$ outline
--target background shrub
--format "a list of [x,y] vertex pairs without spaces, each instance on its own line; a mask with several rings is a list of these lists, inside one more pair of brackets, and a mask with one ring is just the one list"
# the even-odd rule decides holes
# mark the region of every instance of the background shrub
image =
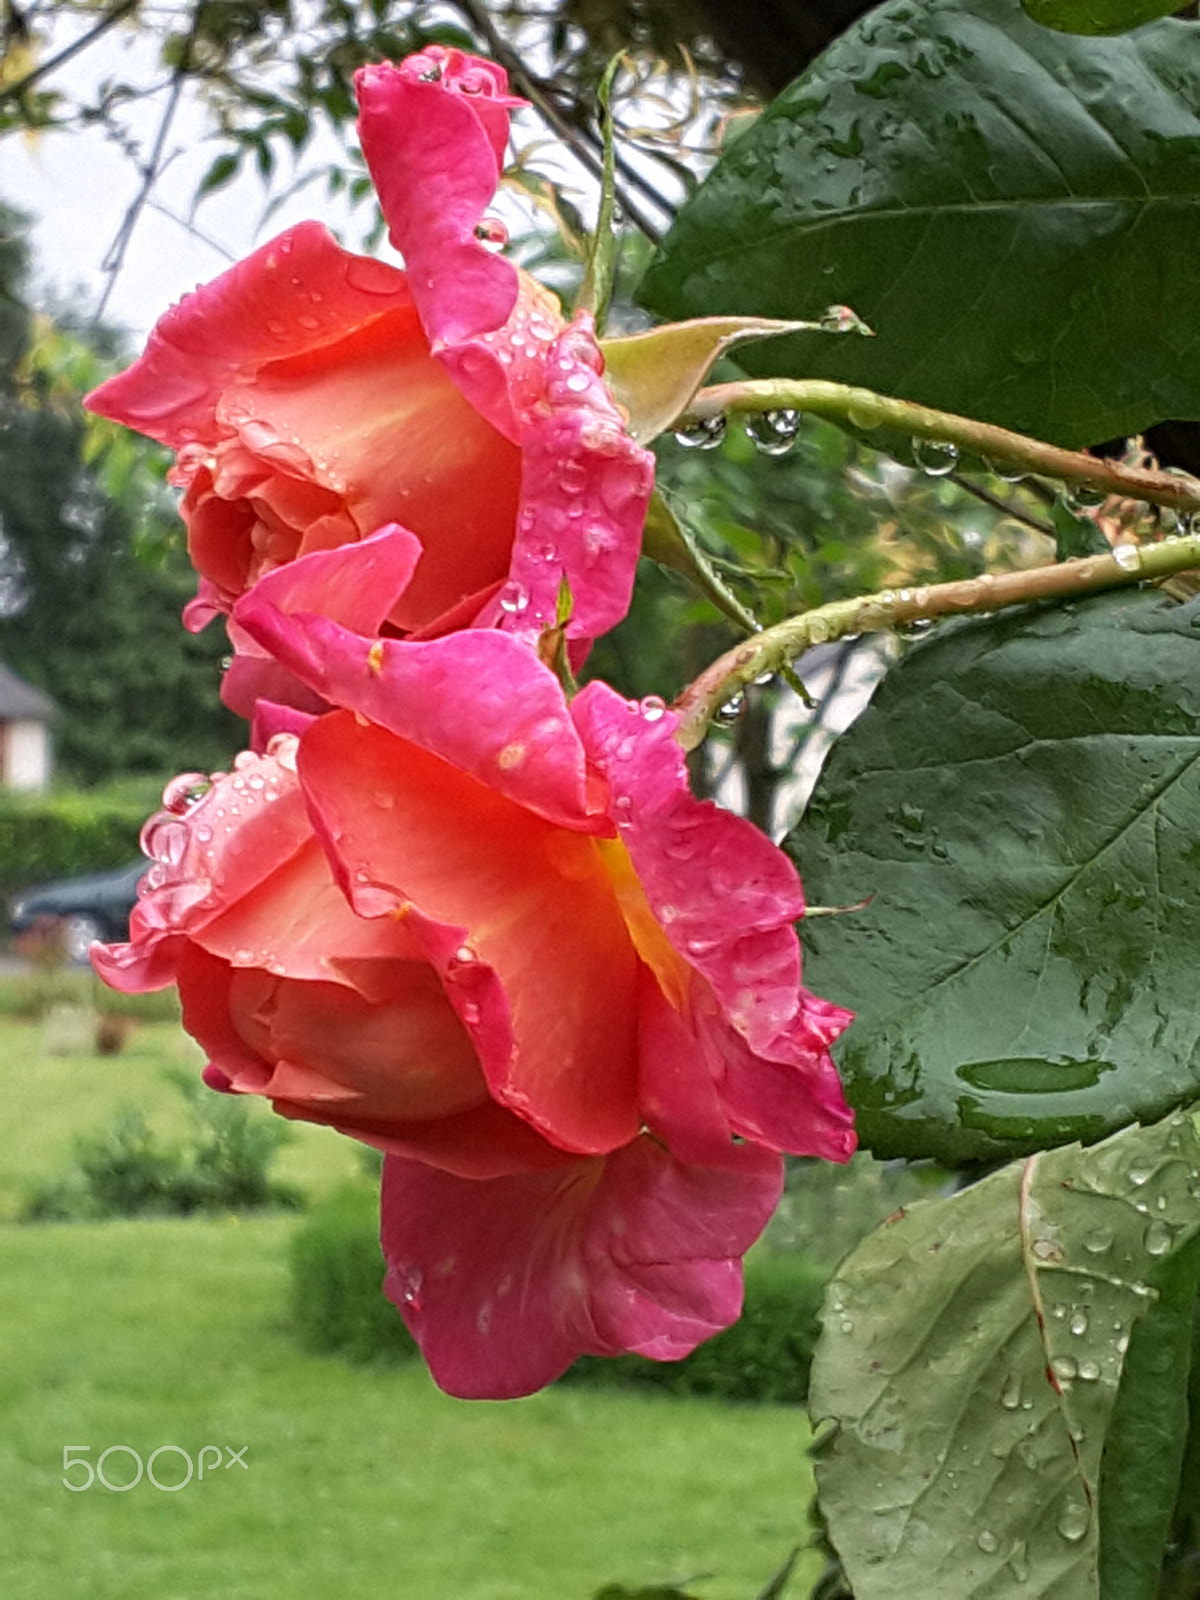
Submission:
[[162,785],[146,783],[83,791],[54,791],[39,795],[16,794],[0,791],[0,895],[6,899],[19,890],[41,882],[121,866],[137,858],[140,827],[157,803],[154,791]]
[[310,1212],[292,1240],[291,1265],[293,1318],[301,1341],[309,1350],[343,1356],[352,1361],[407,1360],[416,1354],[416,1347],[398,1312],[382,1292],[385,1264],[379,1240],[379,1187],[356,1182],[346,1186]]
[[148,1124],[140,1110],[126,1107],[102,1133],[78,1140],[72,1170],[33,1191],[21,1215],[24,1221],[59,1221],[284,1207],[296,1209],[304,1202],[298,1189],[274,1181],[269,1171],[281,1146],[292,1137],[292,1129],[281,1120],[253,1117],[249,1107],[236,1097],[215,1094],[188,1074],[171,1074],[193,1116],[191,1136],[181,1141],[163,1141]]

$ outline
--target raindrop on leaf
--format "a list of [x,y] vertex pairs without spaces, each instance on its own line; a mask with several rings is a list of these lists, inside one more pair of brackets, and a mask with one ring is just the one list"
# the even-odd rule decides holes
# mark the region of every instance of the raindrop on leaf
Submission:
[[723,414],[711,417],[700,419],[675,432],[677,442],[686,448],[709,450],[719,447],[726,432],[727,422]]
[[959,458],[958,446],[951,442],[925,439],[913,436],[912,445],[912,453],[916,463],[926,475],[936,477],[945,475],[954,470]]
[[795,443],[800,427],[800,412],[790,409],[777,409],[748,416],[744,430],[760,452],[770,456],[779,456],[788,452]]

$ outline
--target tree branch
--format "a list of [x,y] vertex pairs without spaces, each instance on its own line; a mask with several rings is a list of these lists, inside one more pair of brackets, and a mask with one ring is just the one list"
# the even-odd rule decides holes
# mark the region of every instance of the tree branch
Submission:
[[0,89],[0,104],[10,100],[19,99],[28,89],[75,57],[122,19],[137,8],[141,0],[122,0],[81,36],[54,56],[43,62],[12,84]]

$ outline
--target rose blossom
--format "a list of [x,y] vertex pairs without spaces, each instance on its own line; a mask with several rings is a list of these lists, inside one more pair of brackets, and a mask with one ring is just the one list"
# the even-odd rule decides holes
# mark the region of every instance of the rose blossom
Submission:
[[690,796],[673,714],[658,701],[630,702],[596,682],[572,699],[520,638],[473,629],[429,641],[372,639],[304,608],[304,595],[395,590],[417,555],[413,537],[395,529],[353,546],[312,554],[264,578],[236,609],[238,625],[332,709],[239,761],[198,799],[184,779],[145,830],[150,866],[126,945],[97,949],[96,967],[114,987],[136,990],[178,981],[186,1025],[210,1054],[210,1084],[267,1096],[283,1114],[328,1123],[385,1150],[384,1241],[392,1292],[443,1387],[470,1396],[524,1393],[550,1380],[582,1351],[680,1356],[738,1314],[741,1255],[766,1222],[781,1185],[780,1150],[845,1160],[854,1146],[849,1114],[827,1049],[849,1015],[803,990],[794,921],[804,912],[800,884],[789,860],[749,823]]
[[[394,522],[417,534],[424,553],[387,621],[391,631],[436,633],[467,624],[525,628],[553,623],[561,579],[567,577],[573,597],[572,638],[589,639],[613,626],[627,610],[653,470],[652,457],[632,440],[601,377],[603,362],[586,312],[565,325],[554,297],[483,241],[497,227],[483,218],[496,190],[513,106],[502,68],[436,45],[401,64],[364,68],[357,76],[362,144],[391,233],[408,270],[345,252],[317,222],[294,226],[164,314],[137,363],[93,392],[87,405],[174,448],[191,558],[201,576],[200,593],[184,615],[194,628],[232,607],[260,576],[301,555],[361,539]],[[255,696],[272,687],[264,659],[235,627],[236,662],[222,693],[233,707],[249,716]]]

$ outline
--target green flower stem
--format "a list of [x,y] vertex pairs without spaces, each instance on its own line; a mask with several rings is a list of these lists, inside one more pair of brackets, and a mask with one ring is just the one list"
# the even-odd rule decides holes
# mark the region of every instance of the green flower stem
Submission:
[[862,389],[821,380],[750,380],[701,388],[688,407],[688,417],[700,419],[736,413],[758,413],[775,409],[795,409],[864,431],[883,428],[902,431],[915,438],[956,446],[959,450],[983,457],[997,466],[1047,476],[1066,483],[1191,512],[1200,511],[1200,481],[1188,475],[1144,469],[1056,447],[1003,428]]
[[777,674],[812,645],[867,632],[910,626],[950,615],[994,612],[1003,608],[1053,598],[1067,599],[1148,579],[1160,579],[1200,565],[1200,536],[1174,537],[1155,544],[1119,546],[1117,555],[1097,555],[1030,569],[856,597],[815,608],[760,632],[723,654],[682,691],[674,706],[681,717],[676,737],[686,751],[700,744],[714,715],[732,697],[761,676]]

